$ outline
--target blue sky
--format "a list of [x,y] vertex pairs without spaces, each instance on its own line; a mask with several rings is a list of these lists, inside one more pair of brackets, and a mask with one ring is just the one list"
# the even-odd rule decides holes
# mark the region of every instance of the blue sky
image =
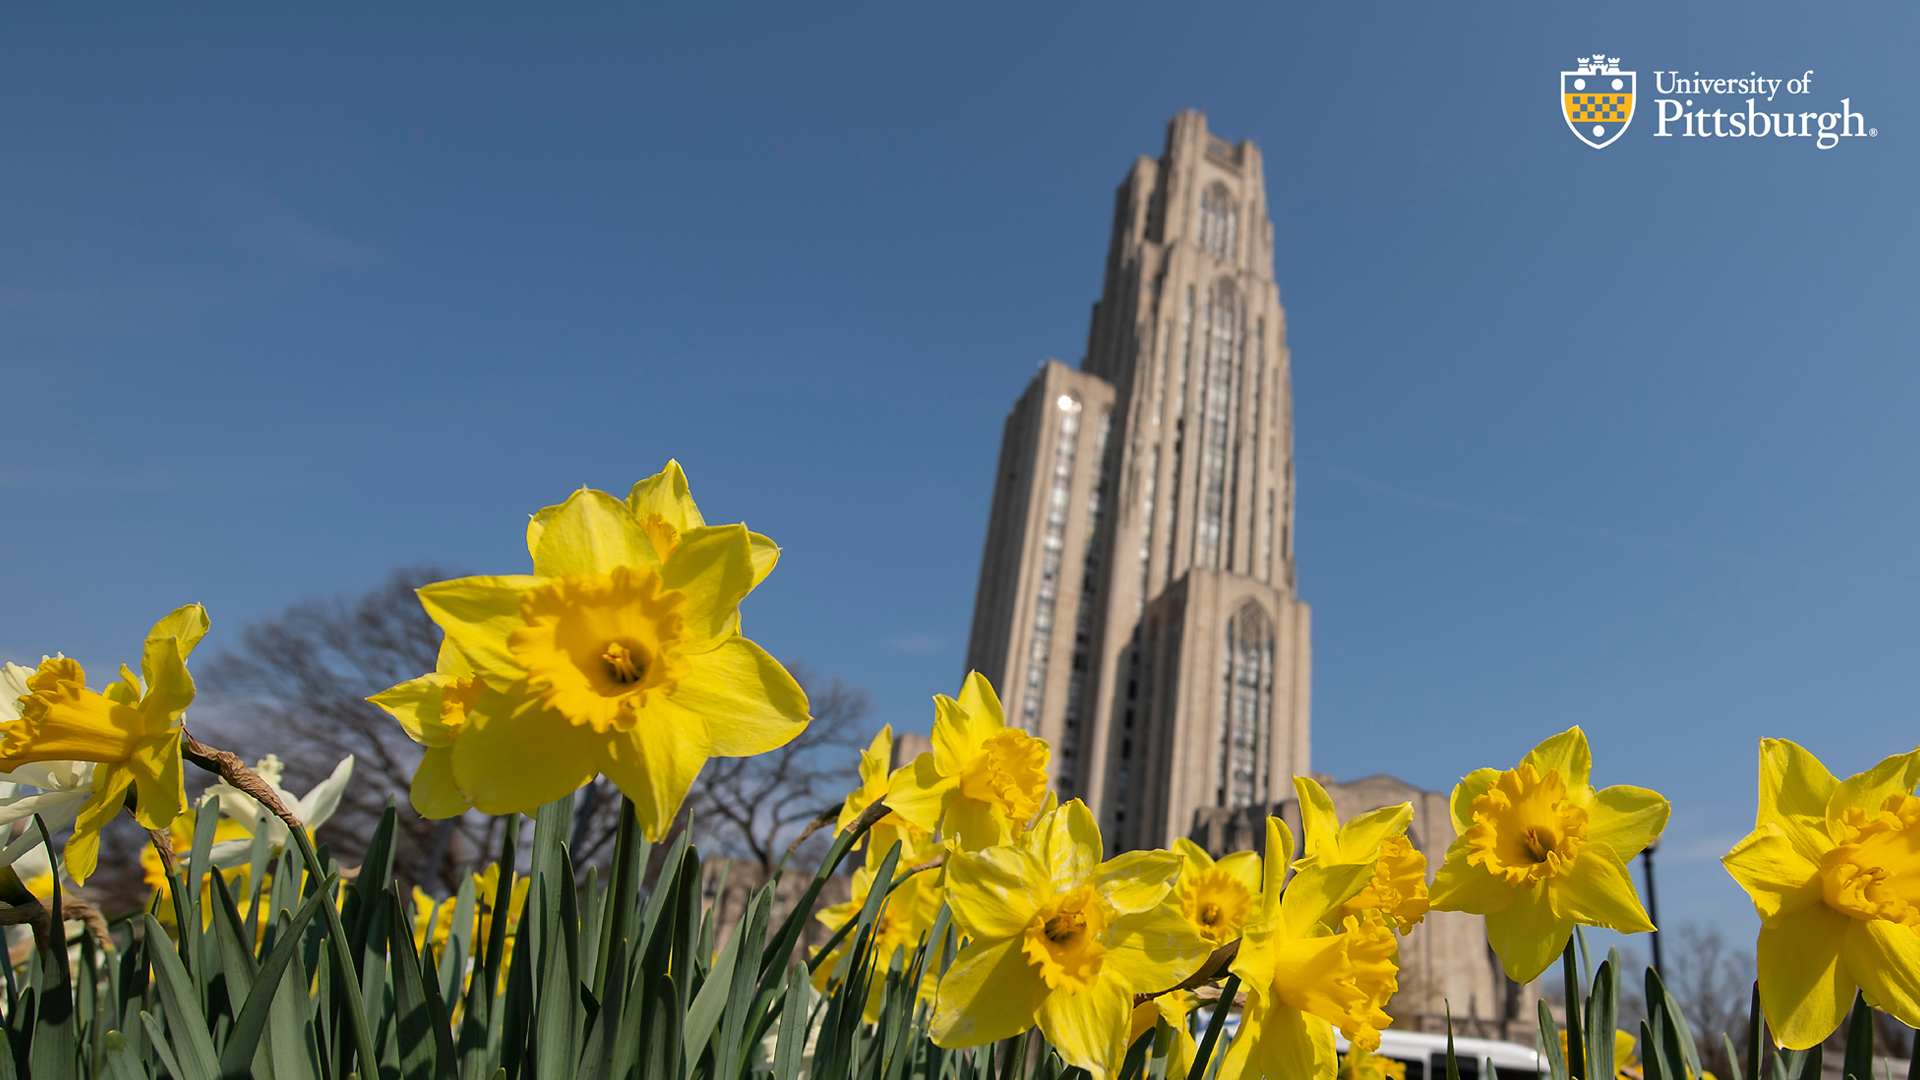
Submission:
[[[1385,770],[1436,789],[1574,722],[1591,733],[1603,782],[1640,782],[1675,800],[1661,893],[1667,917],[1739,921],[1744,900],[1713,861],[1750,823],[1756,738],[1795,737],[1847,772],[1915,744],[1920,305],[1914,305],[1920,105],[1910,52],[1920,14],[1902,5],[1624,4],[1591,11],[1530,5],[1396,9],[1117,5],[520,10],[471,6],[315,13],[226,6],[122,10],[10,6],[0,17],[0,374],[9,393],[0,452],[0,658],[63,650],[95,665],[127,660],[152,619],[187,600],[210,606],[217,648],[243,624],[308,594],[361,590],[402,562],[506,573],[524,567],[524,515],[583,483],[619,491],[677,455],[712,519],[744,519],[784,544],[786,559],[747,607],[747,631],[775,651],[872,687],[883,720],[924,729],[931,695],[957,685],[1001,419],[1041,359],[1079,360],[1103,261],[1113,188],[1180,107],[1206,109],[1215,132],[1263,147],[1295,368],[1301,593],[1314,607],[1314,765],[1343,778]],[[1652,72],[1815,77],[1805,108],[1834,111],[1845,96],[1880,134],[1817,152],[1811,140],[1654,138]],[[1558,72],[1598,48],[1643,74],[1642,112],[1620,142],[1598,153],[1575,141],[1557,114]]]

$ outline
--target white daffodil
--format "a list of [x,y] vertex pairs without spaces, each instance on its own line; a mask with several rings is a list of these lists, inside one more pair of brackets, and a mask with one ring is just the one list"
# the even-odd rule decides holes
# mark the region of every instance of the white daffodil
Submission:
[[[41,843],[39,832],[28,819],[39,813],[51,835],[73,823],[86,799],[92,794],[94,763],[74,761],[47,761],[24,765],[8,773],[0,773],[0,837],[11,837],[0,851],[0,866],[10,865]],[[26,681],[33,669],[9,663],[0,666],[0,725],[17,721],[21,715],[19,699],[28,692]],[[14,837],[15,823],[25,821],[26,828]]]
[[[276,853],[290,840],[290,830],[284,822],[268,812],[250,795],[223,782],[207,788],[207,793],[218,798],[220,812],[247,831],[249,839],[232,839],[214,844],[211,851],[213,865],[226,869],[249,863],[255,837],[265,840],[269,853]],[[301,797],[296,797],[279,785],[285,769],[277,756],[270,754],[254,764],[254,772],[272,788],[284,806],[305,824],[310,834],[331,818],[338,808],[345,787],[353,773],[354,759],[350,754],[340,762],[330,775]]]

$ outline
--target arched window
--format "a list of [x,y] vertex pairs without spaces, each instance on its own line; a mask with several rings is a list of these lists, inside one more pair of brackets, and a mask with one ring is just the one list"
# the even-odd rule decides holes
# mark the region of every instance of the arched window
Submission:
[[1231,260],[1237,256],[1237,207],[1225,184],[1216,181],[1203,192],[1201,200],[1200,243],[1206,250],[1221,258]]
[[1231,282],[1223,278],[1215,283],[1208,296],[1204,328],[1204,371],[1199,509],[1194,562],[1209,569],[1220,569],[1222,530],[1228,496],[1227,473],[1228,449],[1232,439],[1235,359],[1239,324],[1237,291]]
[[1223,694],[1217,772],[1216,805],[1233,808],[1269,803],[1274,652],[1273,623],[1255,601],[1247,600],[1227,623],[1223,661]]

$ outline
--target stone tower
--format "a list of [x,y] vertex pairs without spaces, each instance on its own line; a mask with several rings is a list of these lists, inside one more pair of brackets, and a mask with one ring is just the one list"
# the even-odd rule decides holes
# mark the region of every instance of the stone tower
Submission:
[[1165,846],[1210,814],[1270,806],[1291,797],[1291,776],[1309,772],[1309,610],[1295,595],[1290,377],[1260,151],[1247,140],[1232,145],[1208,133],[1204,116],[1189,110],[1171,120],[1162,156],[1138,159],[1117,193],[1104,283],[1079,371],[1054,361],[1044,364],[1006,420],[966,662],[999,687],[1010,721],[1052,742],[1055,789],[1092,807],[1113,850]]

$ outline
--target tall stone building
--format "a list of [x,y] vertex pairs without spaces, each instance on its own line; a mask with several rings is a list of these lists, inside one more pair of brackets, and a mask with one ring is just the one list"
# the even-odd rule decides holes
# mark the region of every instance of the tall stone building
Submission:
[[[1163,846],[1188,835],[1217,854],[1261,845],[1269,813],[1299,824],[1292,777],[1310,774],[1310,612],[1296,594],[1291,390],[1284,310],[1279,302],[1261,153],[1249,140],[1233,145],[1210,134],[1203,115],[1189,110],[1171,120],[1162,156],[1138,159],[1117,191],[1103,286],[1079,369],[1046,361],[1006,419],[966,659],[1000,690],[1009,721],[1051,742],[1054,786],[1062,799],[1081,798],[1095,811],[1112,851]],[[1398,1026],[1433,1029],[1449,1003],[1461,1033],[1528,1038],[1532,992],[1505,980],[1478,917],[1436,912],[1401,947],[1402,991],[1393,1004]],[[1382,775],[1342,785],[1322,776],[1343,818],[1380,806],[1412,801],[1417,815],[1410,836],[1436,867],[1454,836],[1445,797]]]
[[1291,400],[1284,316],[1273,275],[1273,246],[1260,152],[1248,140],[1232,145],[1208,133],[1203,115],[1185,111],[1171,122],[1163,156],[1138,159],[1117,193],[1105,278],[1079,371],[1053,361],[1044,365],[1006,421],[967,658],[1000,689],[1011,722],[1050,740],[1059,795],[1087,801],[1116,849],[1164,846],[1190,830],[1196,809],[1266,805],[1291,794],[1290,776],[1309,772],[1309,611],[1295,595]]

